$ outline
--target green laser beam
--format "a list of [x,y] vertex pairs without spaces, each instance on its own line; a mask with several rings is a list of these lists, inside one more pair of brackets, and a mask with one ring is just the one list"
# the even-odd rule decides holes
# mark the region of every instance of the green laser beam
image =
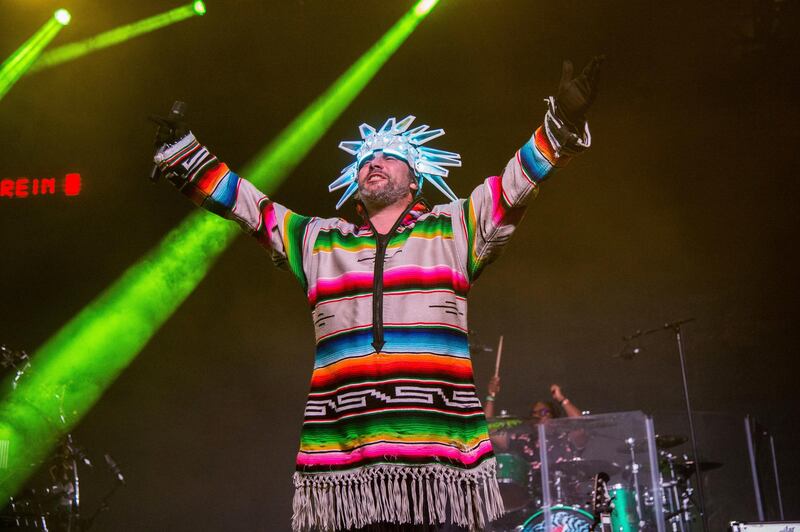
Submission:
[[[280,180],[302,159],[341,113],[361,91],[388,59],[399,47],[439,0],[421,0],[407,13],[377,42],[343,74],[334,83],[331,87],[308,107],[265,148],[255,158],[244,175],[258,186],[265,186],[275,180],[278,175]],[[426,10],[420,11],[419,6],[429,4]]]
[[122,26],[81,41],[65,45],[43,54],[30,70],[32,73],[76,59],[94,51],[106,48],[174,23],[196,16],[202,16],[207,11],[204,2],[197,1],[145,19]]
[[31,67],[40,56],[42,51],[68,22],[68,11],[60,9],[50,18],[45,22],[43,26],[0,65],[0,101],[13,86]]
[[[7,500],[46,457],[53,445],[80,420],[205,276],[215,261],[240,231],[234,224],[203,211],[197,211],[188,217],[152,250],[56,333],[33,355],[32,370],[0,404],[0,440],[9,441],[7,470],[0,470],[0,500]],[[419,11],[418,6],[432,0],[421,0],[324,92],[244,167],[241,173],[268,193],[273,192],[309,151],[340,114],[356,97],[432,8]]]

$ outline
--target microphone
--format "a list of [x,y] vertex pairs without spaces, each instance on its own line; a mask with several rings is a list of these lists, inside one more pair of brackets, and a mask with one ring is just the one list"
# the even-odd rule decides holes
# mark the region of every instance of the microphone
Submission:
[[109,468],[115,476],[118,481],[123,485],[127,484],[123,475],[119,466],[107,452],[104,456],[107,464]]
[[[662,326],[646,330],[636,330],[633,334],[622,337],[624,345],[620,352],[612,356],[612,358],[620,358],[629,360],[642,353],[644,349],[641,345],[641,337],[656,333],[662,330],[672,330],[679,334],[681,325],[695,321],[695,318],[688,318],[672,322],[664,323]],[[631,345],[632,340],[639,345]]]
[[[621,337],[624,343],[621,351],[611,357],[614,358],[620,358],[626,360],[630,360],[643,352],[639,338],[650,333],[647,331],[636,330],[633,334]],[[632,341],[635,340],[636,345],[632,345]]]
[[626,343],[620,351],[620,352],[612,356],[612,358],[620,358],[626,360],[631,360],[644,351],[643,347],[637,346],[633,346],[627,343]]
[[94,467],[92,463],[85,453],[84,450],[76,447],[71,447],[72,452],[77,459],[89,467],[93,468]]
[[[186,132],[185,116],[187,103],[177,100],[173,104],[169,114],[166,118],[153,115],[149,115],[149,119],[158,125],[154,146],[156,151],[167,142],[174,140],[184,135]],[[154,162],[150,174],[150,180],[155,182],[159,179],[160,171],[157,164]]]

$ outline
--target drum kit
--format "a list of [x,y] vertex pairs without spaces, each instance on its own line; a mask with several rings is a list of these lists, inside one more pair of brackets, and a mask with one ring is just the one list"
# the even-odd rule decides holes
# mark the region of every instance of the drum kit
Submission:
[[[596,416],[568,418],[570,428],[561,434],[548,436],[544,454],[540,449],[538,420],[522,418],[503,412],[498,416],[488,419],[489,431],[496,453],[498,482],[506,510],[505,516],[492,524],[494,532],[588,532],[596,530],[612,530],[616,532],[650,531],[689,532],[703,529],[697,515],[692,482],[694,463],[688,455],[671,452],[688,440],[678,435],[659,435],[654,438],[658,472],[653,477],[644,457],[648,455],[648,441],[644,439],[624,438],[613,446],[605,445],[606,455],[601,457],[583,458],[585,447],[573,444],[576,439],[598,437]],[[599,516],[592,510],[593,479],[599,474],[614,480],[606,486],[611,508],[609,528],[600,528]],[[718,462],[701,462],[700,467],[703,471],[722,467]],[[543,473],[545,459],[548,463],[547,475]],[[655,486],[649,481],[651,477],[657,479]]]
[[[113,476],[113,483],[91,513],[86,512],[81,500],[81,471],[94,467],[85,450],[76,443],[72,434],[66,432],[56,445],[54,450],[39,466],[39,472],[24,489],[0,504],[0,529],[21,531],[85,532],[91,529],[99,515],[107,509],[110,500],[120,486],[126,483],[118,465],[108,453],[104,455],[108,472]],[[9,377],[10,390],[1,390],[12,395],[17,389],[18,385],[34,372],[29,355],[24,351],[14,350],[0,343],[0,377]],[[0,440],[0,484],[6,480],[3,470],[8,468],[9,456],[23,444],[19,441]],[[63,400],[66,388],[62,388],[55,397],[59,402],[59,420],[66,426],[66,415],[63,409]]]

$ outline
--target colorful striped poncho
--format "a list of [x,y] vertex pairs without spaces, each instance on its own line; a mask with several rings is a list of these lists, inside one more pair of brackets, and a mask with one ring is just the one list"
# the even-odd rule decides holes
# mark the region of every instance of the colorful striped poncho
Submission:
[[299,215],[274,202],[222,164],[190,135],[166,150],[160,159],[163,170],[178,174],[182,191],[203,207],[234,220],[271,252],[277,264],[289,269],[306,290],[316,334],[316,353],[294,477],[293,530],[338,530],[382,522],[409,523],[453,523],[477,530],[504,512],[495,476],[495,461],[480,400],[476,395],[468,344],[467,293],[486,265],[497,256],[523,215],[525,204],[559,159],[541,127],[509,162],[502,176],[488,177],[468,198],[430,208],[422,201],[412,204],[386,237],[377,236],[367,221],[359,226],[338,218],[326,219]]

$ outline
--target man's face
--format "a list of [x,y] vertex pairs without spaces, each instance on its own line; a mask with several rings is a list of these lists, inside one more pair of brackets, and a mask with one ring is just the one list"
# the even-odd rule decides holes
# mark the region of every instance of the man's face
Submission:
[[408,201],[409,197],[418,188],[410,168],[406,161],[389,154],[378,151],[373,157],[363,162],[358,173],[358,189],[360,197],[368,206],[377,207],[384,207],[395,203],[401,200]]
[[531,415],[532,419],[541,421],[553,418],[553,413],[549,405],[543,402],[536,402],[531,408]]

